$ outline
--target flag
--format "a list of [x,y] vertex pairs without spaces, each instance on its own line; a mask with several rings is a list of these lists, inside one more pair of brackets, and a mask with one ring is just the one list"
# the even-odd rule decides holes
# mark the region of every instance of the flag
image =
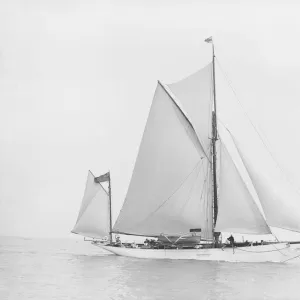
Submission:
[[110,172],[108,172],[98,177],[96,177],[95,176],[94,181],[99,183],[109,181],[110,179]]
[[212,36],[204,40],[205,42],[209,43],[213,43],[213,41]]

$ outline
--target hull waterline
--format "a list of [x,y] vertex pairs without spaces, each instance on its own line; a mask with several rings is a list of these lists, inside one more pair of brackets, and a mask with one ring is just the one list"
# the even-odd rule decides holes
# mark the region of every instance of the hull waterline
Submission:
[[162,259],[185,260],[221,261],[234,262],[284,262],[292,259],[300,261],[296,256],[300,255],[300,245],[291,245],[284,243],[269,245],[253,246],[238,248],[239,247],[222,249],[220,248],[198,249],[150,249],[134,248],[116,247],[97,243],[93,244],[111,253],[121,256],[136,258],[151,259]]

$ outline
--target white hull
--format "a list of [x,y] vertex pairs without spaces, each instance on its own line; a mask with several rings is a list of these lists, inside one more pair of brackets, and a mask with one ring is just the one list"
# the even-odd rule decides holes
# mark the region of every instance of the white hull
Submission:
[[199,249],[146,249],[136,248],[114,247],[98,243],[95,243],[95,245],[107,251],[120,256],[149,259],[173,259],[195,260],[216,261],[239,262],[283,262],[289,260],[300,260],[299,258],[292,259],[300,254],[300,244],[290,245],[284,243],[269,245],[253,246],[238,248],[226,248],[222,250],[221,248]]

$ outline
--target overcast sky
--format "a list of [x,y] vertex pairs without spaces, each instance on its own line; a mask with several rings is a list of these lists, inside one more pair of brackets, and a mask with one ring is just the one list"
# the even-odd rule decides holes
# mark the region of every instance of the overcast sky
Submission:
[[[98,176],[111,169],[113,198],[113,212],[115,220],[125,196],[158,78],[167,84],[177,81],[205,66],[211,60],[211,47],[202,41],[209,36],[214,35],[218,60],[228,75],[244,107],[264,135],[278,162],[295,185],[300,187],[300,138],[299,134],[300,122],[300,22],[299,15],[300,3],[289,1],[125,1],[31,0],[27,1],[3,0],[0,4],[0,186],[0,235],[67,237],[76,220],[83,193],[88,169]],[[234,107],[236,99],[222,93],[221,72],[217,68],[217,81],[220,85],[217,94],[220,112],[232,117],[239,113]]]

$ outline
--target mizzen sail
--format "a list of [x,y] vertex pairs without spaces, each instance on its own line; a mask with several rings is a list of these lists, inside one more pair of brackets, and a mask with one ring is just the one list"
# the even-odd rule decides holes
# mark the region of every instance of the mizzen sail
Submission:
[[[157,87],[142,140],[126,198],[118,218],[113,228],[113,232],[127,233],[150,236],[184,234],[195,228],[200,228],[207,239],[212,237],[212,219],[210,162],[190,121],[170,95],[165,87],[159,83]],[[200,110],[198,117],[209,112]],[[208,97],[202,101],[209,101]]]
[[93,174],[89,171],[87,179],[86,186],[84,194],[77,221],[72,232],[83,236],[95,238],[101,238],[109,236],[110,226],[110,215],[109,196],[100,183],[95,182]]

